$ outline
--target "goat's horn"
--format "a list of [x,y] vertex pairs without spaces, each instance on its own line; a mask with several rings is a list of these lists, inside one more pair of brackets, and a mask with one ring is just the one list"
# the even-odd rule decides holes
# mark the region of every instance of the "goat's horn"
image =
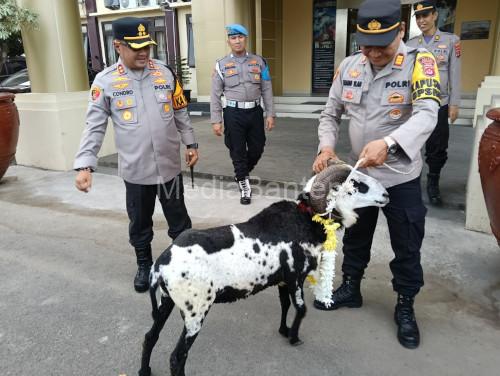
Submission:
[[327,203],[326,199],[330,189],[334,186],[344,182],[351,171],[350,167],[345,162],[338,160],[332,160],[334,159],[328,161],[328,167],[326,168],[318,174],[317,174],[310,191],[310,200],[312,209],[316,213],[323,213],[326,211]]

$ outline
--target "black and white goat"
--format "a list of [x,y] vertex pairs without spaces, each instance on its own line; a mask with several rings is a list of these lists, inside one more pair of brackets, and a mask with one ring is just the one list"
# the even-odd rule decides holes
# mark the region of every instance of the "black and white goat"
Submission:
[[[149,365],[152,350],[167,319],[175,305],[179,308],[184,321],[184,327],[180,338],[170,358],[171,375],[178,376],[185,375],[184,369],[189,350],[199,332],[212,304],[230,302],[247,297],[274,285],[278,286],[282,312],[279,331],[292,345],[301,344],[298,334],[300,323],[306,313],[303,285],[308,274],[316,269],[325,235],[322,225],[311,221],[313,213],[333,213],[344,226],[351,226],[357,219],[354,209],[367,206],[384,206],[388,201],[388,193],[378,181],[355,170],[343,162],[334,162],[322,172],[309,180],[298,202],[282,201],[272,204],[244,223],[202,230],[191,229],[182,233],[156,261],[152,268],[150,280],[151,286],[150,290],[154,323],[151,329],[144,338],[140,376],[148,376],[152,373]],[[286,325],[287,313],[291,303],[295,306],[296,313],[291,328]],[[159,286],[161,293],[161,301],[158,305],[156,293]]]

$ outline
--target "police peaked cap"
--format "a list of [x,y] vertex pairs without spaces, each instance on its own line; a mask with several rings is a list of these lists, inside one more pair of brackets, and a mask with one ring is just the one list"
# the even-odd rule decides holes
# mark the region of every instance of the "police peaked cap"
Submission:
[[386,46],[393,42],[400,29],[401,21],[401,5],[400,0],[366,0],[361,5],[358,11],[356,39],[359,46]]
[[112,22],[112,27],[114,38],[120,40],[124,41],[133,49],[140,49],[150,45],[156,45],[156,42],[151,37],[148,30],[149,23],[146,19],[131,17],[123,17]]
[[243,26],[239,24],[230,24],[232,25],[227,25],[225,28],[227,32],[227,36],[238,35],[242,35],[246,37],[248,37],[248,33],[247,29]]
[[436,1],[434,0],[429,0],[427,1],[420,1],[416,3],[413,6],[415,16],[416,15],[420,14],[424,14],[436,10]]

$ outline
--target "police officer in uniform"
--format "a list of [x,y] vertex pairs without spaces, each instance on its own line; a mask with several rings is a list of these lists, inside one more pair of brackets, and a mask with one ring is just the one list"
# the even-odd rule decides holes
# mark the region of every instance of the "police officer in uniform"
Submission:
[[180,139],[187,147],[185,158],[188,166],[194,165],[198,160],[197,145],[186,107],[187,103],[182,88],[171,69],[161,61],[150,59],[150,48],[154,43],[148,32],[148,21],[140,18],[127,17],[113,21],[114,45],[120,57],[117,63],[105,69],[96,76],[91,89],[86,119],[86,126],[73,167],[77,170],[76,188],[87,193],[92,183],[92,173],[97,165],[97,154],[102,144],[109,117],[112,119],[118,156],[118,174],[124,179],[126,191],[126,206],[130,221],[129,230],[130,243],[134,247],[137,258],[138,271],[134,279],[134,288],[140,293],[148,290],[149,271],[152,264],[151,242],[153,237],[152,220],[157,195],[169,226],[168,234],[173,239],[186,229],[191,228],[191,222],[184,203],[180,153]]
[[[228,38],[228,44],[231,49],[231,53],[217,61],[213,73],[211,91],[211,121],[214,133],[220,137],[224,131],[225,144],[229,150],[235,173],[235,179],[238,183],[241,195],[240,204],[251,204],[251,189],[249,179],[249,175],[259,160],[263,152],[266,139],[264,128],[263,110],[260,105],[260,98],[263,98],[266,114],[266,129],[271,131],[274,126],[274,113],[272,87],[269,67],[263,57],[247,52],[246,47],[248,32],[242,25],[233,24],[226,27]],[[226,106],[223,111],[221,98],[224,94],[226,101]],[[224,127],[221,123],[224,117]]]
[[[313,165],[314,172],[319,172],[325,168],[329,159],[336,158],[335,149],[341,116],[344,111],[349,115],[349,134],[352,148],[351,163],[361,159],[362,171],[380,181],[388,190],[390,201],[382,210],[387,220],[392,246],[395,256],[390,265],[393,276],[393,288],[398,294],[394,317],[398,327],[397,336],[400,343],[407,348],[415,348],[419,345],[420,337],[413,306],[415,296],[423,285],[423,274],[420,258],[420,248],[423,240],[426,209],[421,199],[420,176],[422,167],[421,148],[434,128],[439,107],[439,74],[434,56],[426,50],[407,47],[402,40],[404,33],[404,24],[401,20],[401,6],[399,0],[367,0],[359,7],[356,39],[362,50],[343,60],[335,75],[326,106],[319,119],[319,153]],[[333,304],[327,305],[315,300],[316,309],[333,310],[342,307],[360,307],[362,303],[360,283],[370,259],[370,251],[379,212],[378,207],[369,207],[358,210],[359,217],[357,223],[346,230],[343,242],[343,284],[332,293]]]
[[425,48],[435,55],[438,65],[441,82],[441,106],[439,111],[437,125],[426,143],[426,162],[429,168],[429,172],[427,176],[427,191],[430,203],[437,206],[442,204],[439,186],[440,173],[447,160],[447,152],[449,136],[449,129],[448,116],[452,124],[458,117],[461,92],[460,82],[461,74],[461,49],[459,37],[453,34],[440,31],[436,25],[438,14],[435,0],[421,1],[414,4],[414,9],[417,25],[423,33],[419,36],[415,37],[408,41],[408,46]]

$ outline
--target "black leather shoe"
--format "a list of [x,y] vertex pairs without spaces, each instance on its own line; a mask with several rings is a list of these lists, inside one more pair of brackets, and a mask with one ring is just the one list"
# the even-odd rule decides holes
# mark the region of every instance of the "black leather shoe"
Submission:
[[149,277],[152,264],[152,254],[151,247],[150,246],[140,249],[135,249],[137,260],[138,269],[134,279],[134,287],[136,291],[140,293],[145,292],[149,289]]
[[395,308],[394,318],[398,328],[397,336],[400,343],[403,347],[410,349],[414,349],[418,347],[420,343],[420,338],[419,329],[416,320],[413,306],[414,298],[412,297],[399,294],[397,304]]
[[427,192],[429,199],[430,203],[435,206],[441,206],[442,204],[442,200],[440,195],[440,191],[439,184],[440,174],[438,173],[431,173],[427,174]]
[[354,279],[350,276],[344,274],[343,282],[339,288],[334,291],[331,298],[333,302],[329,305],[317,300],[314,301],[314,307],[320,310],[335,310],[342,307],[357,308],[362,307],[362,296],[360,292],[360,279]]

